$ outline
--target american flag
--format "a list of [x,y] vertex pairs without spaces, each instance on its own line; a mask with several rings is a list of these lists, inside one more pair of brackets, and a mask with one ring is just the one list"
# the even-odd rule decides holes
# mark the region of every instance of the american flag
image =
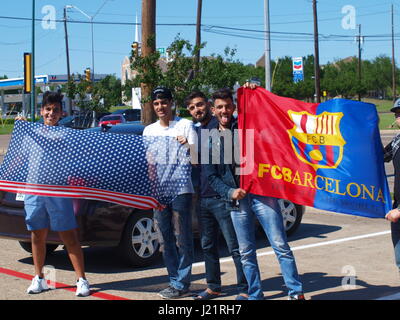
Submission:
[[55,126],[46,126],[41,124],[22,121],[16,121],[8,151],[0,168],[0,190],[18,193],[59,197],[82,198],[105,201],[142,209],[160,208],[172,201],[189,181],[191,167],[187,148],[179,144],[175,139],[167,137],[145,137],[134,135],[127,135],[79,130]]

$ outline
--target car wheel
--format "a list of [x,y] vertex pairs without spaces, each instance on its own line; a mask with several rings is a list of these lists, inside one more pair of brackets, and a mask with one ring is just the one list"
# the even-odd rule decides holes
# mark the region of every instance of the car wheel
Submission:
[[160,256],[160,252],[159,235],[155,227],[152,212],[136,211],[131,213],[122,236],[121,242],[119,247],[120,255],[129,265],[138,267],[148,266],[154,263]]
[[288,200],[283,199],[279,199],[278,201],[280,206],[284,222],[285,229],[288,236],[293,234],[298,228],[300,225],[302,218],[304,209],[305,208],[301,206],[296,204]]
[[[32,247],[31,242],[29,242],[19,241],[20,246],[26,251],[30,253],[32,253]],[[50,254],[54,252],[58,247],[58,245],[56,244],[46,244],[46,254]]]

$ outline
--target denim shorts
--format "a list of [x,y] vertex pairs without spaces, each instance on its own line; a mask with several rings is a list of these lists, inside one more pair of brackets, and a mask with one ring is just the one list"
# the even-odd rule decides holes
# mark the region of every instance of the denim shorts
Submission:
[[31,195],[25,195],[24,206],[26,215],[25,220],[28,230],[31,231],[43,229],[49,229],[53,231],[66,231],[74,229],[78,227],[74,213],[72,199],[68,198],[50,197]]

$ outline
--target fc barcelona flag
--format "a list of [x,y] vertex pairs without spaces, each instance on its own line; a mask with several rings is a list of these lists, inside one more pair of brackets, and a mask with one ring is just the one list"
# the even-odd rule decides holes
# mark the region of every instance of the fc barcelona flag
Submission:
[[275,95],[259,86],[257,89],[239,88],[238,95],[239,126],[241,139],[241,187],[251,193],[291,200],[298,204],[315,207],[320,209],[382,219],[391,208],[391,199],[384,167],[382,146],[378,126],[378,117],[375,106],[371,104],[342,99],[335,99],[320,103],[308,103]]

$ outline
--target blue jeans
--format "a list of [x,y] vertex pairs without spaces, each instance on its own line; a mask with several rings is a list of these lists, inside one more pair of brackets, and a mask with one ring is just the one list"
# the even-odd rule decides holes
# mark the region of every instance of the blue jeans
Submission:
[[391,226],[391,235],[394,248],[395,258],[395,262],[398,268],[400,273],[400,219],[398,222],[394,223],[392,221]]
[[226,209],[225,200],[214,198],[201,198],[198,211],[201,234],[201,244],[204,256],[205,263],[206,277],[208,288],[216,292],[221,292],[221,275],[219,257],[218,246],[219,230],[221,230],[226,242],[229,251],[235,264],[236,270],[237,284],[238,294],[243,293],[247,294],[248,288],[247,282],[242,267],[238,243],[235,231],[230,214],[230,210]]
[[154,210],[156,225],[161,235],[161,246],[164,260],[168,273],[171,286],[179,290],[188,290],[190,286],[192,264],[194,259],[193,244],[192,222],[190,209],[192,201],[192,194],[183,194],[177,196],[173,202],[161,211]]
[[232,219],[238,239],[242,262],[244,270],[249,286],[249,300],[259,300],[264,298],[261,282],[261,280],[256,253],[255,224],[255,218],[257,218],[266,234],[280,264],[281,271],[286,285],[289,291],[289,295],[302,294],[303,292],[302,284],[299,277],[294,257],[287,241],[283,220],[278,203],[276,198],[248,194],[244,199],[240,201],[240,210],[231,212]]

